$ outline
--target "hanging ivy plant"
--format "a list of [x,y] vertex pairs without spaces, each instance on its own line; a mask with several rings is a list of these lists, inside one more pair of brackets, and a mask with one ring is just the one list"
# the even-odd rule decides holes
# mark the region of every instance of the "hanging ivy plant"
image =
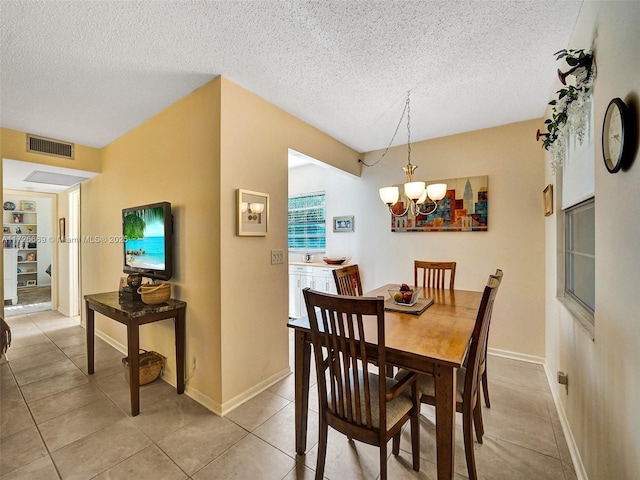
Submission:
[[[547,126],[547,133],[538,133],[538,138],[542,138],[542,147],[549,151],[552,167],[555,173],[556,168],[561,165],[565,154],[565,144],[564,139],[567,132],[577,135],[578,139],[582,144],[588,123],[588,118],[590,111],[589,97],[592,89],[595,76],[595,69],[593,52],[582,49],[576,50],[564,49],[554,54],[557,60],[563,60],[571,67],[566,73],[558,69],[558,75],[561,82],[565,86],[556,92],[557,98],[550,101],[549,105],[553,106],[551,118],[547,118],[544,122]],[[569,76],[575,76],[575,85],[567,85],[566,81]]]

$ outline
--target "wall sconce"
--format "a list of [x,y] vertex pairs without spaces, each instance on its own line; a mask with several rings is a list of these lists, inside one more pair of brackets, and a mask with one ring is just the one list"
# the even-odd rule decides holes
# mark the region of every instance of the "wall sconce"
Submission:
[[255,203],[241,202],[241,212],[244,213],[248,212],[248,220],[257,220],[259,215],[264,211],[265,205],[261,203]]

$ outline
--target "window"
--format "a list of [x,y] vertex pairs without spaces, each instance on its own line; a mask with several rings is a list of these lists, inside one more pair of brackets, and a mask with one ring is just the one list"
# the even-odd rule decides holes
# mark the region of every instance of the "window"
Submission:
[[326,246],[325,200],[325,192],[308,194],[288,198],[288,246],[289,250],[314,250],[318,251],[325,250]]
[[582,317],[586,317],[590,323],[594,325],[595,294],[595,203],[593,198],[569,208],[564,211],[564,224],[565,244],[564,253],[565,275],[565,296],[574,301],[577,307],[583,311]]

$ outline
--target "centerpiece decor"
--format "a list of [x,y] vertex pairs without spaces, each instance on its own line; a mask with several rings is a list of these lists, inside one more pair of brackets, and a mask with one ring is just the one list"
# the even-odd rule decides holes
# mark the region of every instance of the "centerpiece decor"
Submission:
[[[537,141],[541,139],[543,148],[548,151],[552,170],[554,174],[562,164],[566,154],[566,144],[568,135],[575,135],[581,145],[589,126],[589,119],[591,108],[591,96],[595,75],[595,69],[594,56],[592,51],[564,49],[555,53],[557,60],[564,60],[570,69],[565,72],[558,69],[558,77],[564,86],[556,92],[557,97],[550,101],[549,105],[553,106],[551,118],[546,119],[547,133],[542,133],[538,130],[536,136]],[[575,78],[574,84],[567,85],[567,79],[570,75]]]

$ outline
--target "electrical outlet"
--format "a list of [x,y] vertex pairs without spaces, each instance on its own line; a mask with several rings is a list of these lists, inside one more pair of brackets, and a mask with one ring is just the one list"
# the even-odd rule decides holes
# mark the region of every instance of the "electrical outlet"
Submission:
[[271,250],[271,264],[274,265],[279,264],[283,264],[284,262],[284,251],[281,249],[277,249],[275,250]]

